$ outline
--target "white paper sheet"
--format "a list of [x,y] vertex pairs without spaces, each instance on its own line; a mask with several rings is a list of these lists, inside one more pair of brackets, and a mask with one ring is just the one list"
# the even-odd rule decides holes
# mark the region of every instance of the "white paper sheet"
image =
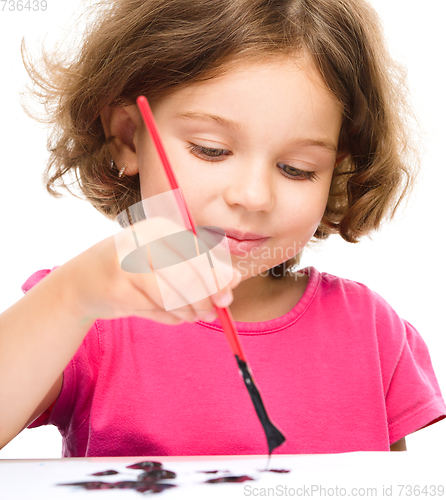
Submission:
[[[428,456],[421,456],[407,452],[356,452],[352,453],[325,455],[273,455],[270,464],[271,469],[291,469],[287,475],[264,471],[267,460],[266,456],[246,457],[133,457],[45,460],[0,460],[0,499],[4,500],[123,499],[138,499],[148,495],[130,490],[86,490],[77,487],[57,486],[58,483],[68,483],[86,481],[114,482],[128,480],[135,480],[142,471],[127,469],[128,465],[145,460],[156,460],[162,462],[164,468],[174,471],[177,475],[176,479],[163,481],[178,485],[157,495],[161,499],[232,499],[267,497],[298,498],[342,498],[346,497],[379,498],[438,497],[445,496],[444,464]],[[249,475],[255,480],[241,483],[203,484],[208,479],[225,475]],[[90,474],[109,469],[117,470],[119,475],[95,477]],[[200,471],[216,470],[229,470],[231,473],[207,474]],[[427,487],[426,494],[415,494],[415,485],[420,488]],[[440,488],[443,484],[443,496]]]

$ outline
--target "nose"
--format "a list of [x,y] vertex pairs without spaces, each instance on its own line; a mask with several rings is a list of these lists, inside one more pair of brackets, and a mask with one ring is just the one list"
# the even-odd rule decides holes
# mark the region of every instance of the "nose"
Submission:
[[225,198],[228,205],[239,205],[251,212],[263,211],[270,212],[274,205],[275,194],[274,185],[274,170],[271,165],[265,161],[260,160],[248,162],[242,162],[238,165],[234,165],[231,176],[229,176],[227,185],[225,191]]

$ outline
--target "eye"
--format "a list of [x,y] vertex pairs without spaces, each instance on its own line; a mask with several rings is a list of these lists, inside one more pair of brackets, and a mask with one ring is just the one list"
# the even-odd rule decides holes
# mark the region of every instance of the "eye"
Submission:
[[200,146],[191,143],[187,148],[191,151],[189,152],[202,159],[209,161],[220,161],[224,159],[224,157],[232,155],[233,154],[229,150],[212,148]]
[[317,174],[313,171],[302,170],[283,163],[276,164],[287,174],[286,176],[294,180],[309,180],[313,181],[318,178]]
[[[193,154],[199,158],[208,161],[222,161],[225,157],[233,155],[231,151],[223,149],[205,147],[190,143],[187,147],[192,155]],[[302,170],[283,163],[276,164],[284,171],[287,177],[293,180],[315,180],[318,178],[317,174],[313,171]]]

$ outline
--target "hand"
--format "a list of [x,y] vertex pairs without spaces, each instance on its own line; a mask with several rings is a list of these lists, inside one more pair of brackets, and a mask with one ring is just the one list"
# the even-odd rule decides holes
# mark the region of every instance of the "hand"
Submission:
[[[211,295],[209,286],[196,264],[185,255],[180,245],[169,246],[162,237],[168,234],[172,234],[185,229],[180,227],[169,219],[162,217],[155,217],[138,222],[133,227],[139,234],[143,233],[149,236],[146,241],[157,241],[161,243],[162,257],[167,260],[175,254],[184,265],[181,273],[158,273],[158,280],[154,272],[148,273],[133,273],[124,271],[120,264],[114,236],[104,239],[62,266],[66,275],[64,280],[70,288],[69,293],[71,304],[84,321],[100,318],[107,319],[130,316],[139,316],[167,324],[179,324],[183,322],[193,322],[199,319],[211,322],[216,316],[214,304],[220,307],[227,307],[233,300],[232,290],[241,282],[241,274],[235,269],[222,265],[226,270],[225,274],[232,275],[230,282],[221,290]],[[197,289],[204,289],[206,298],[166,311],[166,304],[178,303],[178,299]],[[119,234],[121,244],[135,249],[134,237],[130,229]],[[209,248],[205,241],[197,237],[201,248]],[[163,295],[158,282],[161,278]],[[221,300],[226,295],[226,300]]]

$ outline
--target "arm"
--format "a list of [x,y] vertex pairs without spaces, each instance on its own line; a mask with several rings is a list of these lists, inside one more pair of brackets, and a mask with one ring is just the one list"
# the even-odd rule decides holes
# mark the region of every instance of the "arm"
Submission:
[[58,396],[62,385],[62,372],[76,352],[86,334],[94,323],[93,319],[82,321],[82,315],[75,310],[74,301],[67,286],[66,269],[62,266],[45,277],[21,299],[0,315],[0,449],[11,440],[25,427],[49,407]]
[[29,425],[37,419],[43,413],[55,402],[59,395],[62,388],[63,380],[63,373],[58,378],[55,383],[39,405],[28,420],[22,430],[23,430]]
[[390,451],[407,451],[405,437],[394,443],[390,446]]
[[[108,319],[136,315],[169,325],[177,325],[185,321],[194,322],[196,317],[206,320],[206,315],[215,309],[214,303],[225,308],[229,303],[220,301],[227,293],[233,300],[231,290],[241,282],[241,272],[233,273],[231,282],[223,289],[196,302],[189,302],[173,310],[166,310],[155,273],[132,273],[122,270],[118,256],[115,237],[111,236],[93,246],[47,275],[21,299],[0,315],[0,449],[54,402],[60,392],[63,371],[76,353],[85,337],[97,318]],[[168,233],[170,228],[177,230],[180,226],[162,216],[138,222],[137,230],[150,235],[150,242]],[[190,260],[185,273],[186,284],[174,278],[168,282],[170,289],[170,299],[175,299],[202,278],[199,270]],[[122,233],[119,240],[121,248],[132,249],[135,244],[133,229]],[[166,252],[177,255],[176,251],[166,247]]]

